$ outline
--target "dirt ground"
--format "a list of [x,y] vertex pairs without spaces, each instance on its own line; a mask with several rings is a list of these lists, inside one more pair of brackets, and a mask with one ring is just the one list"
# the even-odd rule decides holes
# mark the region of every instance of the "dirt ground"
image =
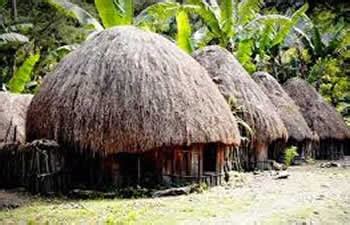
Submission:
[[350,224],[350,158],[345,161],[339,162],[342,166],[330,168],[320,168],[320,161],[313,165],[296,166],[288,169],[290,176],[286,179],[274,179],[274,172],[265,172],[257,174],[249,173],[232,173],[231,181],[223,186],[211,188],[203,193],[183,196],[148,199],[79,200],[45,199],[17,193],[0,191],[0,224],[192,224],[310,224]]

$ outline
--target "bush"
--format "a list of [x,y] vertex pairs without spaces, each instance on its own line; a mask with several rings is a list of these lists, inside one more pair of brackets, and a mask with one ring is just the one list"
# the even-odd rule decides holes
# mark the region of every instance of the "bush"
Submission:
[[298,147],[292,146],[290,147],[285,150],[284,159],[284,163],[286,166],[290,166],[295,158],[297,155],[298,157],[297,148]]

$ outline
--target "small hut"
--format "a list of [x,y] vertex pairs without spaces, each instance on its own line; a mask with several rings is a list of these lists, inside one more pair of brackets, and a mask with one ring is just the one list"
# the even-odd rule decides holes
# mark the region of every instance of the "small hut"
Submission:
[[288,132],[288,146],[297,146],[300,158],[305,159],[310,158],[314,158],[314,148],[313,144],[317,143],[317,139],[310,128],[308,126],[303,116],[300,111],[299,107],[295,104],[294,100],[287,94],[283,88],[275,78],[269,74],[265,72],[255,72],[252,76],[255,81],[260,87],[262,91],[266,94],[274,105],[280,117],[283,121],[286,128]]
[[240,137],[236,121],[227,104],[205,70],[196,61],[165,38],[157,34],[140,30],[130,26],[121,26],[103,31],[64,58],[59,64],[53,73],[46,76],[40,89],[33,99],[29,109],[26,132],[28,141],[42,138],[55,140],[69,152],[72,166],[73,179],[86,183],[110,183],[120,186],[138,183],[185,181],[207,181],[212,184],[220,183],[227,152],[240,143]]
[[25,139],[25,122],[27,110],[32,99],[32,95],[26,94],[27,95],[13,94],[6,92],[0,92],[0,142],[17,142],[24,143]]
[[247,146],[249,154],[248,168],[257,167],[262,168],[266,167],[266,163],[268,159],[278,159],[283,151],[288,135],[286,129],[273,104],[251,77],[230,52],[218,46],[210,46],[198,51],[194,53],[194,57],[209,73],[224,97],[228,100],[233,98],[237,108],[240,108],[241,119],[250,126],[253,132],[249,145]]
[[293,78],[284,83],[284,88],[289,95],[299,107],[308,125],[319,137],[319,147],[316,153],[316,158],[321,159],[341,159],[344,153],[350,154],[350,130],[345,123],[341,116],[332,106],[325,102],[321,95],[310,85],[306,81],[299,78]]

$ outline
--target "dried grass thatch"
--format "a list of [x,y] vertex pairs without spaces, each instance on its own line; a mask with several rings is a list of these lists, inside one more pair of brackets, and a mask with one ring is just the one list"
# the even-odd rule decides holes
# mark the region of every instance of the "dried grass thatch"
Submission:
[[300,149],[299,149],[302,156],[312,157],[313,155],[311,147],[311,143],[317,140],[311,129],[309,127],[300,111],[299,107],[295,103],[293,99],[287,94],[283,88],[274,77],[269,74],[265,72],[255,72],[252,76],[255,81],[260,87],[263,92],[268,96],[276,108],[279,115],[283,121],[286,128],[288,132],[288,140],[289,144],[297,145]]
[[42,87],[33,100],[28,113],[27,134],[28,140],[42,138],[53,139],[63,146],[70,146],[82,151],[87,150],[107,154],[123,152],[141,152],[166,146],[189,145],[196,143],[223,143],[229,145],[239,145],[240,137],[235,119],[231,114],[229,107],[205,70],[192,58],[180,50],[172,43],[161,36],[154,33],[143,31],[131,26],[122,26],[103,31],[64,58],[53,73],[45,77]]
[[27,95],[13,94],[5,92],[0,92],[0,142],[16,142],[25,143],[25,123],[27,110],[32,99],[32,95]]
[[195,59],[203,66],[207,69],[213,80],[218,85],[219,89],[226,99],[233,97],[236,101],[238,106],[243,106],[242,119],[253,129],[254,133],[251,147],[257,151],[257,160],[267,160],[267,147],[274,142],[281,140],[283,144],[287,138],[287,131],[274,106],[266,95],[262,92],[260,88],[230,52],[218,46],[210,46],[196,52],[194,54]]
[[350,131],[340,114],[332,106],[325,102],[321,95],[310,85],[306,81],[299,78],[292,78],[285,83],[284,88],[289,95],[299,107],[307,123],[311,129],[317,133],[320,139],[320,149],[318,153],[318,158],[339,158],[331,155],[335,154],[342,154],[342,151],[350,149]]

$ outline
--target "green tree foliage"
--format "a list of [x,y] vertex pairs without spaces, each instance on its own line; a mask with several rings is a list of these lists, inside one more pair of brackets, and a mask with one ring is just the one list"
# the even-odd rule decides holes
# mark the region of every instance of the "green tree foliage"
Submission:
[[133,1],[131,0],[95,0],[95,4],[105,28],[107,28],[119,25],[128,25],[133,24],[134,11],[133,8]]
[[242,33],[243,35],[238,36],[236,52],[237,57],[246,69],[251,73],[257,70],[273,70],[275,66],[274,60],[278,54],[278,50],[285,41],[289,34],[293,32],[296,25],[305,14],[308,9],[308,5],[306,4],[294,12],[291,16],[287,16],[275,14],[270,14],[263,16],[259,16],[248,24],[246,26],[247,31]]
[[[53,9],[59,6],[51,7],[48,1],[56,2],[53,0],[39,0],[35,1],[17,1],[18,16],[15,22],[11,14],[11,8],[7,0],[0,11],[0,89],[9,88],[9,82],[15,75],[15,71],[31,71],[19,69],[28,62],[28,57],[35,55],[40,52],[40,57],[36,63],[30,76],[31,80],[29,82],[34,86],[30,89],[23,89],[24,92],[34,90],[36,84],[40,84],[41,77],[53,69],[57,62],[68,52],[61,48],[63,46],[72,46],[85,40],[87,36],[94,28],[93,24],[98,20],[83,19],[83,16],[88,14],[94,15],[94,8],[85,3],[83,4],[90,12],[85,14],[68,4],[61,5],[70,8],[72,11],[69,17],[64,16],[60,13]],[[73,15],[79,15],[81,20],[76,20]],[[77,26],[77,23],[86,22],[83,26]],[[67,3],[64,1],[55,1],[59,3]]]
[[252,59],[255,55],[264,53],[273,47],[283,42],[290,31],[307,9],[307,5],[304,6],[289,17],[277,14],[261,15],[260,12],[263,5],[261,0],[246,0],[242,1],[230,0],[222,0],[219,5],[215,0],[208,2],[204,0],[189,0],[186,4],[170,3],[158,3],[143,12],[142,17],[138,19],[143,23],[146,21],[150,23],[158,23],[154,21],[170,21],[169,18],[175,16],[177,11],[187,12],[195,23],[199,21],[200,26],[192,25],[195,31],[191,37],[187,33],[177,34],[177,38],[181,35],[186,35],[182,39],[190,39],[186,42],[193,43],[193,48],[198,48],[203,47],[209,44],[218,44],[229,50],[234,50],[245,67],[251,72],[256,71]]
[[32,78],[32,73],[34,68],[40,57],[40,53],[38,53],[28,57],[20,67],[16,71],[11,79],[8,84],[8,87],[11,92],[20,93],[24,91],[26,87],[26,84],[30,82]]
[[[92,26],[95,30],[99,31],[104,29],[103,28],[99,22],[88,12],[82,8],[77,5],[70,2],[71,1],[63,0],[48,0],[46,1],[60,12],[67,16],[78,20],[81,25],[86,26]],[[95,1],[98,2],[104,2],[102,1]]]
[[342,6],[331,9],[323,7],[322,5],[313,9],[313,13],[309,17],[305,17],[302,22],[298,24],[297,32],[289,37],[290,41],[283,50],[279,51],[278,70],[276,73],[282,82],[290,77],[297,76],[301,77],[311,83],[324,97],[328,101],[340,111],[344,116],[348,116],[350,101],[349,97],[350,93],[350,76],[348,63],[350,58],[349,50],[350,46],[350,28],[345,12],[346,8]]
[[176,41],[178,46],[188,52],[192,52],[191,34],[191,26],[187,13],[184,11],[179,11],[176,16],[177,28],[177,39]]

